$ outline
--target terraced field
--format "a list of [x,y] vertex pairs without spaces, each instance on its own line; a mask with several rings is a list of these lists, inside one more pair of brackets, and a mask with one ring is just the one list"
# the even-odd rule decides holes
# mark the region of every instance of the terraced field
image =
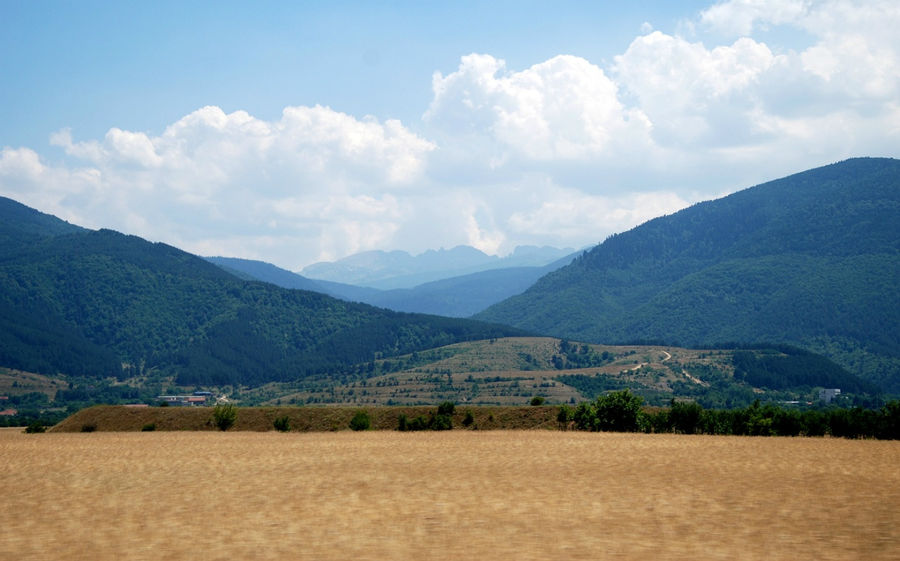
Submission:
[[528,431],[454,431],[442,433],[353,432],[323,433],[118,432],[23,434],[20,430],[0,430],[0,497],[0,549],[3,558],[20,560],[293,559],[601,559],[896,560],[900,532],[900,442],[811,438],[757,438]]
[[[544,396],[551,404],[578,401],[586,398],[577,388],[558,379],[565,375],[589,378],[600,376],[624,387],[665,394],[662,404],[672,398],[673,384],[706,385],[701,378],[708,369],[728,378],[733,374],[730,351],[709,351],[660,346],[618,346],[570,343],[572,350],[566,357],[560,352],[560,339],[541,337],[510,337],[501,339],[468,342],[373,362],[372,372],[346,383],[324,384],[319,389],[307,382],[292,393],[290,384],[274,384],[245,391],[242,397],[247,401],[269,405],[320,403],[348,405],[407,405],[430,404],[445,400],[474,405],[525,405],[535,395]],[[579,358],[590,364],[577,364]]]

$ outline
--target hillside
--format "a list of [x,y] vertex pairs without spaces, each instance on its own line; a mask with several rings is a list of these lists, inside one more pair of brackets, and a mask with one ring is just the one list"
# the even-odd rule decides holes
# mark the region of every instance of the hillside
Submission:
[[346,365],[461,341],[518,334],[518,330],[471,321],[392,312],[361,304],[353,304],[313,292],[283,289],[266,283],[245,281],[202,259],[166,245],[106,230],[93,231],[63,227],[61,222],[7,200],[0,202],[4,215],[13,217],[0,225],[0,353],[0,366],[42,374],[64,374],[97,377],[169,376],[184,385],[252,385],[341,371]]
[[718,200],[701,203],[670,216],[656,218],[628,232],[611,237],[569,265],[541,279],[526,292],[494,306],[474,317],[562,337],[593,342],[664,341],[671,344],[699,346],[735,341],[745,343],[775,341],[792,344],[824,354],[890,392],[900,392],[900,225],[900,160],[872,158],[848,160],[753,187]]
[[877,406],[876,388],[823,357],[793,347],[767,345],[751,348],[721,349],[687,349],[678,347],[630,345],[619,346],[584,344],[551,338],[533,337],[512,337],[460,343],[361,364],[343,377],[271,384],[240,393],[241,403],[273,405],[334,404],[367,406],[382,405],[423,405],[449,401],[469,405],[527,405],[534,396],[543,396],[548,404],[581,402],[612,390],[630,389],[650,405],[668,405],[671,399],[693,400],[708,408],[746,407],[758,399],[765,402],[793,401],[819,403],[818,388],[841,388],[844,402]]

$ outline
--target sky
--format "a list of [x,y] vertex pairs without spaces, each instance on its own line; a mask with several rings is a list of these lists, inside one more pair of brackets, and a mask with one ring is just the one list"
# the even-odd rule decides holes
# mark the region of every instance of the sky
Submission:
[[900,157],[900,3],[893,1],[734,0],[722,2],[495,1],[491,2],[125,2],[0,0],[0,194],[88,228],[108,228],[196,253],[263,260],[290,270],[372,249],[418,252],[467,244],[501,257],[520,245],[584,248],[650,219],[763,182],[856,156]]

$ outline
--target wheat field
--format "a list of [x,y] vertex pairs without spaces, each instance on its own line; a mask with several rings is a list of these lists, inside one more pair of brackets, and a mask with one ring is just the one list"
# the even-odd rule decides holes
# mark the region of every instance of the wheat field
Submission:
[[770,438],[570,433],[553,431],[410,433],[234,433],[188,432],[55,434],[25,435],[19,429],[0,431],[0,501],[0,558],[21,560],[290,559],[426,560],[431,559],[599,559],[886,560],[900,557],[900,442],[802,438]]

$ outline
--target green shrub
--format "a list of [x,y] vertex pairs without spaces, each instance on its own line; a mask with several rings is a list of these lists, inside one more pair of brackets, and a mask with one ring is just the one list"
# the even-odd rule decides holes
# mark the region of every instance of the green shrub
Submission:
[[156,426],[155,423],[150,423],[143,425],[141,431],[144,432],[151,432],[156,430]]
[[621,390],[598,397],[592,404],[584,402],[578,405],[573,416],[577,428],[581,430],[600,431],[635,432],[640,428],[639,421],[643,399],[627,390]]
[[236,421],[237,409],[234,405],[229,403],[230,404],[217,404],[213,411],[213,421],[215,426],[222,431],[226,431],[232,427]]
[[465,427],[467,427],[471,426],[474,422],[474,417],[471,411],[466,411],[466,413],[462,423]]
[[567,430],[569,421],[571,421],[573,416],[573,411],[569,406],[565,405],[561,405],[558,412],[557,416],[557,420],[558,424],[560,430]]
[[411,431],[418,431],[427,430],[429,427],[429,420],[423,416],[419,416],[409,421],[408,421],[406,430]]
[[669,418],[669,422],[674,432],[682,434],[694,434],[701,431],[700,427],[703,414],[703,407],[694,402],[676,402],[673,397],[670,405]]
[[371,425],[371,421],[368,413],[364,410],[360,410],[354,415],[349,424],[350,429],[354,431],[360,431],[369,430]]
[[280,432],[290,432],[290,420],[288,416],[277,417],[273,422],[274,428]]
[[43,424],[39,421],[36,420],[29,423],[26,428],[25,432],[30,434],[43,433],[47,431]]
[[436,431],[447,430],[452,430],[452,419],[450,415],[444,414],[439,414],[431,417],[429,424],[429,428]]
[[544,404],[545,402],[545,398],[541,396],[535,396],[531,398],[530,403],[531,406],[540,406]]
[[438,407],[437,412],[438,415],[450,416],[454,414],[455,408],[455,403],[448,401],[446,401],[441,403]]

